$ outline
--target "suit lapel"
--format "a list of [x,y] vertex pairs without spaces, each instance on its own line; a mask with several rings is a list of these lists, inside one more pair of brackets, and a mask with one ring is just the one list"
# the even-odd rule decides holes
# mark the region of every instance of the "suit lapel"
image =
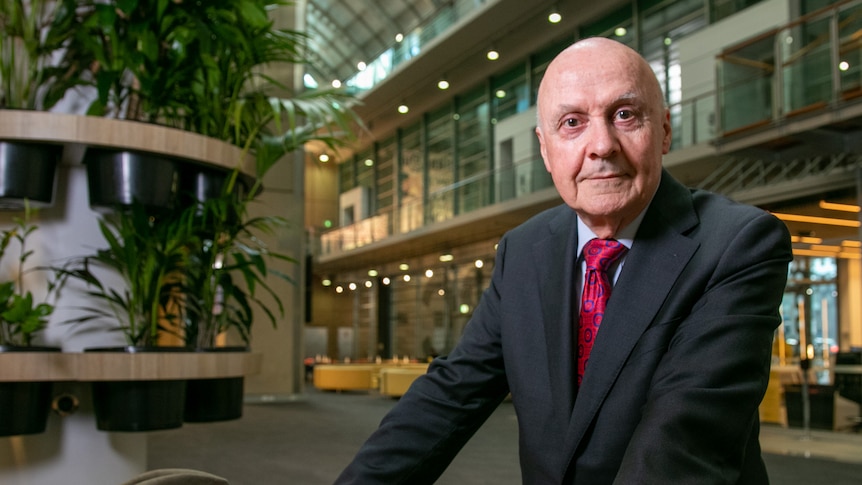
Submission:
[[690,192],[663,172],[661,185],[640,226],[633,246],[626,258],[624,267],[614,288],[600,329],[590,356],[590,369],[578,393],[569,426],[568,443],[573,454],[613,385],[628,356],[661,307],[671,288],[699,246],[683,234],[697,224],[697,217],[692,206]]
[[[574,400],[573,327],[572,299],[577,228],[575,212],[565,206],[551,222],[549,236],[536,242],[533,248],[533,254],[539,273],[541,288],[542,321],[545,333],[549,373],[554,406],[559,416],[564,416],[568,421]],[[560,267],[572,269],[566,272]]]

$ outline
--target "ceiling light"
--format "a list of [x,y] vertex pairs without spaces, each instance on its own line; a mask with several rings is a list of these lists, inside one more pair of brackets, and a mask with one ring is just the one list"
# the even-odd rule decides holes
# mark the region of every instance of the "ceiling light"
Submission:
[[620,37],[624,37],[627,33],[627,29],[624,27],[619,27],[614,30],[614,32],[615,36]]
[[367,167],[371,167],[374,165],[374,161],[373,160],[369,158],[364,161],[364,165]]
[[372,269],[368,271],[367,275],[371,277],[375,277],[378,275],[378,271],[374,269]]
[[341,85],[342,85],[340,80],[336,79],[331,82],[332,87],[337,89],[341,87]]
[[405,274],[404,276],[403,274],[403,281],[408,282],[412,279],[411,278],[409,274]]
[[440,79],[442,80],[438,81],[437,86],[440,90],[445,90],[449,88],[450,87],[449,82],[445,79]]
[[446,253],[439,256],[439,261],[442,262],[450,262],[454,260],[454,256],[450,253]]
[[407,271],[409,269],[409,265],[406,263],[402,263],[399,265],[399,269],[403,271]]
[[348,286],[351,291],[355,291],[357,288],[357,287],[356,283],[351,282]]
[[492,48],[487,52],[486,56],[488,60],[495,61],[499,59],[500,55],[498,51]]
[[326,278],[322,280],[322,284],[324,287],[328,287],[332,285],[332,283],[331,279],[327,278]]
[[862,259],[862,257],[859,253],[845,252],[836,253],[827,251],[817,251],[805,249],[793,249],[793,256],[825,257],[837,257],[841,259]]
[[851,227],[858,228],[862,224],[857,220],[842,219],[821,217],[793,214],[773,213],[773,215],[782,220],[796,222],[804,222],[817,224],[830,225],[845,227]]
[[330,158],[327,154],[323,153],[321,154],[320,154],[318,158],[320,162],[325,163],[329,161],[330,159]]
[[841,246],[831,245],[813,244],[815,245],[811,245],[810,249],[814,251],[822,251],[833,252],[837,253],[841,250]]
[[364,71],[366,69],[367,65],[364,61],[360,61],[357,65],[357,69],[360,71]]
[[474,263],[475,267],[477,268],[481,268],[485,265],[484,264],[483,260],[479,259],[477,259]]
[[819,244],[823,242],[823,239],[818,237],[798,236],[791,236],[791,242],[806,244]]
[[405,114],[409,112],[409,108],[406,104],[402,104],[398,106],[397,111],[401,114]]
[[555,24],[559,23],[562,19],[562,17],[558,10],[556,6],[551,10],[551,11],[548,16],[548,22],[554,24]]
[[382,283],[385,285],[389,285],[391,281],[389,277],[385,277],[382,279]]
[[425,275],[428,279],[429,278],[433,277],[434,273],[432,269],[428,269],[425,271]]
[[860,206],[851,204],[833,203],[822,200],[819,203],[819,207],[822,209],[848,212],[855,213],[860,213]]
[[405,36],[401,33],[397,33],[395,37],[395,41],[398,43],[400,43],[403,41],[404,37]]
[[371,288],[373,285],[372,281],[368,280],[364,282],[364,284],[366,288]]

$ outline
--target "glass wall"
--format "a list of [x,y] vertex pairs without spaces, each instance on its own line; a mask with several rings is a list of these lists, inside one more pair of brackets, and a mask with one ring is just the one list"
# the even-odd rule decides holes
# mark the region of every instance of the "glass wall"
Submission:
[[[377,148],[375,164],[377,177],[376,182],[376,189],[377,213],[381,215],[392,215],[395,204],[396,186],[397,144],[395,137],[382,141]],[[393,233],[390,222],[387,233],[389,234]]]
[[490,192],[492,184],[488,176],[491,169],[491,127],[487,89],[482,86],[468,93],[456,101],[457,149],[458,156],[457,175],[459,185],[456,189],[458,204],[457,214],[462,214],[488,205],[494,198]]
[[454,151],[453,147],[454,139],[454,127],[451,110],[448,105],[428,115],[426,128],[428,153],[427,154],[428,194],[428,211],[424,222],[431,223],[443,221],[450,219],[454,216],[454,200],[455,194],[451,191],[444,190],[454,182],[455,176]]
[[392,346],[393,354],[402,357],[407,356],[424,360],[429,357],[448,353],[458,340],[488,281],[493,265],[471,262],[407,272],[392,278],[390,288],[392,294],[391,303],[394,329]]
[[[687,117],[681,106],[681,79],[678,40],[707,25],[758,2],[754,1],[636,1],[564,38],[424,115],[421,123],[406,127],[339,167],[342,191],[359,184],[376,187],[376,215],[388,215],[393,223],[388,234],[403,233],[496,203],[502,179],[516,172],[518,159],[494,171],[495,125],[534,106],[539,83],[549,61],[574,38],[595,35],[612,37],[639,48],[656,72],[672,110],[675,137],[684,132],[678,127]],[[768,36],[757,38],[723,52],[719,70],[719,135],[742,131],[841,97],[846,100],[862,94],[862,44],[855,40],[862,31],[862,2],[850,2],[831,12],[822,12]],[[794,259],[782,308],[783,323],[776,356],[789,363],[805,352],[822,361],[851,339],[852,315],[860,313],[848,307],[853,295],[862,296],[859,281],[841,282],[850,268],[858,268],[860,256],[858,226],[838,230],[826,223],[814,235],[786,220],[794,238]],[[436,268],[431,276],[416,273],[408,280],[392,280],[393,350],[399,354],[417,355],[449,349],[473,308],[489,274],[465,264],[450,268]],[[767,209],[823,217],[818,200],[804,199]],[[857,206],[855,189],[848,193],[824,194],[823,198],[849,206]],[[549,180],[511,196],[522,196],[550,185]],[[839,216],[858,223],[858,212]],[[365,159],[374,160],[373,170],[362,165]],[[525,166],[538,162],[542,174],[541,160],[525,160]]]
[[794,249],[794,259],[789,266],[787,283],[781,308],[782,322],[776,334],[775,364],[798,365],[800,359],[809,360],[819,383],[829,384],[829,370],[838,351],[846,351],[862,342],[859,325],[859,308],[855,306],[862,295],[862,280],[858,279],[862,256],[860,238],[860,217],[859,194],[854,186],[773,204],[767,209],[784,221],[790,231]]
[[527,75],[529,70],[525,62],[498,76],[493,77],[491,81],[492,105],[493,114],[492,123],[495,123],[515,114],[525,111],[531,106],[530,92]]
[[840,2],[833,7],[806,15],[786,27],[724,50],[719,57],[718,93],[721,107],[720,129],[725,136],[824,108],[834,103],[853,98],[861,94],[860,74],[862,70],[862,44],[857,40],[862,29],[862,2]]
[[400,217],[398,227],[399,232],[407,232],[423,227],[423,216],[425,196],[425,184],[424,155],[420,125],[415,125],[404,129],[400,136],[399,191]]

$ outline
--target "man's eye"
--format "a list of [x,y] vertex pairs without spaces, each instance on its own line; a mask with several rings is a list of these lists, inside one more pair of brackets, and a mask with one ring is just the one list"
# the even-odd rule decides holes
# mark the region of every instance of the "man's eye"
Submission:
[[620,120],[628,120],[634,118],[634,112],[631,110],[623,109],[625,110],[619,110],[616,114],[616,118]]
[[568,127],[576,127],[578,124],[578,120],[573,118],[569,118],[564,120],[563,124]]

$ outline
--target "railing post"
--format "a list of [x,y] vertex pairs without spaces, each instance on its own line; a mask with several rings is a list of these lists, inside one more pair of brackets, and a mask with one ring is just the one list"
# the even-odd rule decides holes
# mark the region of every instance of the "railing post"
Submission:
[[720,56],[715,59],[715,87],[714,94],[715,92],[714,101],[715,125],[716,131],[715,129],[714,139],[717,139],[724,135],[723,118],[721,109],[722,87],[722,60]]
[[774,60],[773,73],[772,120],[777,122],[782,116],[783,111],[784,91],[783,64],[780,37],[779,33],[784,31],[780,29],[773,37],[773,54]]
[[836,104],[840,102],[841,98],[841,72],[839,67],[840,59],[840,37],[838,17],[839,9],[834,9],[830,18],[829,24],[830,42],[830,55],[831,59],[830,68],[830,72],[832,84],[832,104]]

